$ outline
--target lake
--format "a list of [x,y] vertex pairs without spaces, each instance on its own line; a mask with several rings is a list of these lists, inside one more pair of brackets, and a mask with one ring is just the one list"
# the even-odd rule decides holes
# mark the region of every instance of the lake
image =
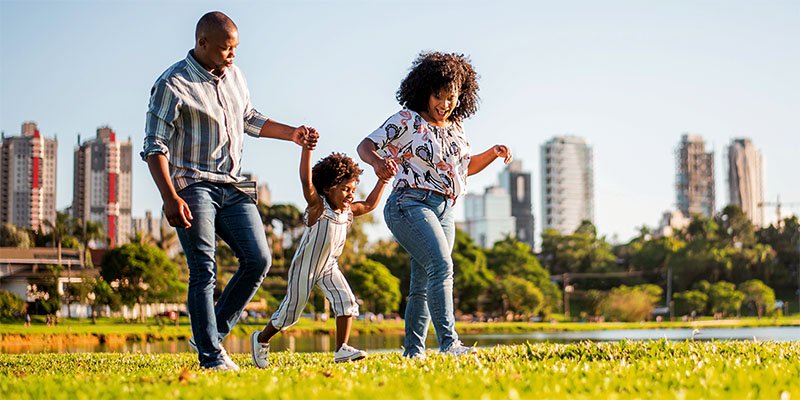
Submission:
[[[570,343],[586,340],[596,342],[614,342],[626,339],[633,340],[654,340],[665,339],[673,341],[698,340],[800,341],[800,327],[751,327],[749,328],[706,328],[697,330],[689,329],[634,329],[560,332],[541,332],[497,334],[462,335],[461,340],[466,345],[476,344],[480,347],[491,347],[497,345],[509,345],[533,342]],[[148,343],[133,342],[92,345],[0,345],[0,353],[22,353],[61,352],[71,353],[92,352],[109,352],[174,353],[191,351],[186,341],[164,341]],[[272,351],[319,352],[333,351],[335,336],[320,334],[316,335],[293,336],[279,335],[272,340]],[[352,346],[370,351],[399,351],[403,342],[403,335],[353,335],[349,341]],[[228,337],[223,344],[230,353],[249,353],[250,348],[249,338],[239,337]],[[431,332],[426,345],[433,350],[437,347],[435,335]]]

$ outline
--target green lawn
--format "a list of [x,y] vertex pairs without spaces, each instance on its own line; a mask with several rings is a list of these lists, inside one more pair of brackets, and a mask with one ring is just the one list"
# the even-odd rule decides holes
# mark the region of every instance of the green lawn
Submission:
[[520,398],[573,399],[605,398],[618,399],[799,399],[800,393],[800,342],[781,343],[725,342],[622,342],[614,344],[537,344],[495,347],[461,359],[440,356],[432,353],[427,361],[403,360],[398,353],[374,353],[366,360],[345,364],[333,364],[331,354],[282,352],[271,355],[272,366],[264,370],[253,368],[248,354],[235,354],[234,359],[245,368],[240,372],[211,373],[198,369],[194,354],[74,354],[0,355],[0,399],[153,399],[176,398],[203,399],[227,398],[236,399],[510,399]]

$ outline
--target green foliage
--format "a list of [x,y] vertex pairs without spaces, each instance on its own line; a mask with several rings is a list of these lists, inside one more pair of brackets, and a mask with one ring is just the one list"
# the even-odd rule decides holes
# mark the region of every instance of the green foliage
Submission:
[[372,353],[366,360],[350,363],[333,364],[331,354],[280,352],[270,353],[270,365],[265,369],[252,368],[249,354],[232,354],[233,359],[245,368],[239,373],[215,373],[199,370],[195,354],[88,353],[66,354],[0,354],[0,394],[7,399],[112,399],[116,400],[233,398],[238,399],[476,399],[643,399],[742,399],[746,398],[787,399],[800,396],[800,345],[796,342],[759,343],[747,342],[624,342],[619,343],[533,344],[495,347],[458,360],[431,353],[428,361],[405,360],[399,353]]
[[[561,291],[549,278],[549,273],[540,265],[538,260],[532,253],[528,245],[508,236],[505,240],[496,242],[493,248],[487,251],[487,266],[501,280],[506,276],[514,276],[530,282],[543,294],[544,301],[539,313],[544,316],[559,308],[561,301]],[[503,293],[495,290],[492,296],[497,297]]]
[[604,316],[607,320],[616,321],[641,321],[646,319],[651,315],[656,303],[660,300],[662,292],[661,288],[657,286],[647,284],[630,287],[623,285],[613,289],[601,300],[598,307],[600,314]]
[[398,309],[401,315],[404,313],[410,286],[410,260],[408,255],[402,247],[393,239],[386,239],[376,242],[367,257],[387,267],[391,274],[399,279],[400,301],[399,299]]
[[542,247],[540,255],[542,262],[550,273],[557,274],[572,272],[609,272],[617,270],[616,259],[609,244],[604,237],[597,238],[595,226],[588,221],[584,221],[572,235],[562,235],[555,230],[549,229],[542,234]]
[[25,311],[27,306],[24,300],[17,295],[0,289],[0,318],[5,318],[20,317]]
[[688,290],[686,291],[677,293],[674,295],[675,303],[675,307],[678,314],[690,314],[694,311],[699,315],[706,315],[708,308],[708,304],[709,298],[706,292],[698,290]]
[[541,291],[532,283],[526,279],[507,274],[498,284],[498,289],[502,295],[504,307],[504,311],[508,311],[516,314],[529,315],[534,315],[539,313],[544,305],[544,297]]
[[775,309],[775,295],[773,290],[762,282],[763,281],[753,279],[742,283],[738,287],[738,291],[742,292],[745,296],[742,304],[750,304],[755,310],[759,318]]
[[487,258],[483,250],[472,241],[469,235],[457,228],[452,258],[454,266],[454,296],[456,304],[456,309],[464,313],[468,314],[483,310],[481,302],[492,285],[495,275],[488,267]]
[[734,284],[726,281],[721,281],[710,285],[708,292],[710,311],[715,314],[721,313],[723,316],[737,314],[745,297],[744,293],[737,291]]
[[42,265],[37,268],[37,274],[28,281],[31,288],[32,296],[34,298],[35,312],[47,314],[52,314],[61,309],[61,296],[58,290],[58,278],[63,271],[63,267],[58,265]]
[[31,238],[29,232],[24,229],[21,229],[12,224],[4,224],[0,229],[0,247],[8,247],[27,248],[31,247]]
[[178,269],[173,263],[169,261],[165,253],[158,248],[143,244],[131,243],[110,250],[104,257],[102,264],[101,276],[107,282],[116,284],[116,291],[120,296],[121,303],[128,306],[152,302],[171,300],[176,300],[185,293],[186,285],[178,279]]
[[352,267],[347,273],[347,278],[353,290],[360,299],[364,300],[367,304],[367,309],[375,313],[389,313],[397,311],[400,298],[399,279],[393,276],[385,266],[376,261],[367,259],[363,262]]

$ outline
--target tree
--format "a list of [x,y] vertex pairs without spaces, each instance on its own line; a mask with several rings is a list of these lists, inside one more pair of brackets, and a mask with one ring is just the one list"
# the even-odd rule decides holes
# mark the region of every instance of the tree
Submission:
[[519,277],[511,275],[506,275],[498,284],[498,288],[502,294],[503,302],[503,310],[505,313],[510,312],[517,314],[532,315],[539,314],[544,304],[544,296],[540,290],[531,282]]
[[[121,303],[131,307],[138,303],[141,307],[150,301],[159,301],[174,300],[186,291],[186,284],[179,280],[177,267],[170,261],[162,250],[152,246],[135,243],[129,243],[111,250],[104,256],[101,269],[101,276],[107,282],[117,284],[116,291],[119,295]],[[140,313],[142,319],[144,314]]]
[[734,284],[726,281],[721,281],[711,284],[708,292],[709,298],[709,305],[712,313],[716,314],[720,312],[723,316],[738,313],[738,312],[745,297],[744,293],[737,291]]
[[[549,278],[550,274],[541,266],[528,245],[519,241],[515,238],[507,237],[503,240],[496,242],[494,246],[486,252],[488,268],[495,274],[497,280],[501,280],[506,276],[514,276],[522,278],[530,282],[541,291],[544,298],[543,305],[539,314],[545,317],[551,312],[559,307],[561,302],[561,292],[558,288]],[[500,295],[496,289],[492,295],[496,297]],[[494,304],[500,305],[502,303],[498,302]]]
[[378,262],[371,260],[365,260],[365,261],[352,267],[347,273],[347,278],[357,296],[367,303],[367,309],[376,313],[389,313],[397,311],[400,298],[399,279],[393,276],[386,267]]
[[691,312],[695,312],[701,315],[705,314],[708,306],[708,294],[699,290],[689,290],[682,292],[675,293],[676,308],[680,314],[690,314]]
[[24,300],[17,295],[0,289],[0,318],[15,318],[20,316],[26,311],[26,304]]
[[410,258],[403,248],[392,238],[380,240],[371,246],[371,250],[368,256],[369,259],[378,262],[387,267],[391,274],[399,279],[400,296],[398,308],[402,318],[404,314],[410,287]]
[[[771,287],[785,289],[790,289],[793,291],[798,288],[800,276],[800,221],[797,216],[791,216],[776,224],[771,225],[758,231],[756,235],[760,244],[766,245],[774,250],[775,264],[775,268],[769,279],[764,279]],[[794,271],[795,279],[791,279],[791,271]]]
[[30,295],[34,300],[35,307],[37,312],[41,311],[47,314],[52,314],[61,309],[61,296],[58,289],[58,279],[63,271],[63,266],[59,265],[48,265],[39,266],[34,268],[35,275],[29,279],[29,289]]
[[543,265],[553,274],[561,274],[571,272],[610,272],[618,270],[615,257],[609,244],[604,237],[598,238],[593,223],[585,220],[572,235],[562,235],[555,230],[549,229],[542,234],[542,249],[540,255]]
[[464,313],[473,313],[477,311],[482,311],[480,304],[481,300],[492,286],[495,275],[488,267],[487,258],[481,247],[477,246],[467,234],[459,229],[456,229],[456,237],[452,256],[454,267],[454,295],[456,309]]
[[773,290],[762,282],[763,281],[753,279],[742,283],[738,286],[738,290],[745,295],[742,303],[751,305],[755,308],[758,318],[760,318],[768,312],[775,309],[775,295]]
[[599,307],[599,311],[606,319],[632,322],[637,321],[641,321],[649,317],[652,313],[655,307],[656,302],[660,300],[662,292],[660,287],[653,285],[640,285],[632,287],[623,285],[611,290],[600,302]]
[[[62,241],[64,237],[69,235],[71,223],[70,215],[66,213],[57,212],[56,218],[55,222],[47,220],[44,221],[46,226],[50,228],[54,243],[57,248],[58,265],[62,265]],[[71,318],[71,309],[72,299],[68,290],[64,291],[67,293],[67,305],[68,317]],[[71,263],[68,263],[67,268],[68,273],[67,278],[68,286],[72,284]]]
[[26,230],[17,228],[14,224],[4,224],[0,229],[0,247],[6,247],[29,248],[31,245],[31,239],[29,234]]
[[87,268],[93,268],[93,264],[91,258],[91,254],[89,251],[91,241],[100,240],[106,237],[103,231],[103,225],[100,223],[88,221],[75,220],[72,229],[72,233],[81,244],[83,248],[84,264]]

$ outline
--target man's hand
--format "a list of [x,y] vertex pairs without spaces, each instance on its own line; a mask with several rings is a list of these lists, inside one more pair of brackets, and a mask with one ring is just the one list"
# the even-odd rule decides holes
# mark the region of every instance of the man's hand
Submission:
[[492,148],[496,156],[504,159],[504,164],[508,164],[510,163],[512,159],[512,155],[510,150],[507,146],[503,145],[496,145]]
[[164,213],[170,225],[177,228],[187,228],[191,227],[191,221],[193,217],[187,204],[179,195],[174,197],[165,199],[164,204]]
[[390,158],[382,158],[381,160],[371,165],[374,169],[376,176],[383,181],[387,182],[395,175],[398,170],[398,166],[394,160]]
[[304,126],[301,126],[294,129],[291,136],[292,141],[301,146],[309,149],[310,150],[314,150],[316,146],[318,139],[319,135],[317,131],[313,128]]

